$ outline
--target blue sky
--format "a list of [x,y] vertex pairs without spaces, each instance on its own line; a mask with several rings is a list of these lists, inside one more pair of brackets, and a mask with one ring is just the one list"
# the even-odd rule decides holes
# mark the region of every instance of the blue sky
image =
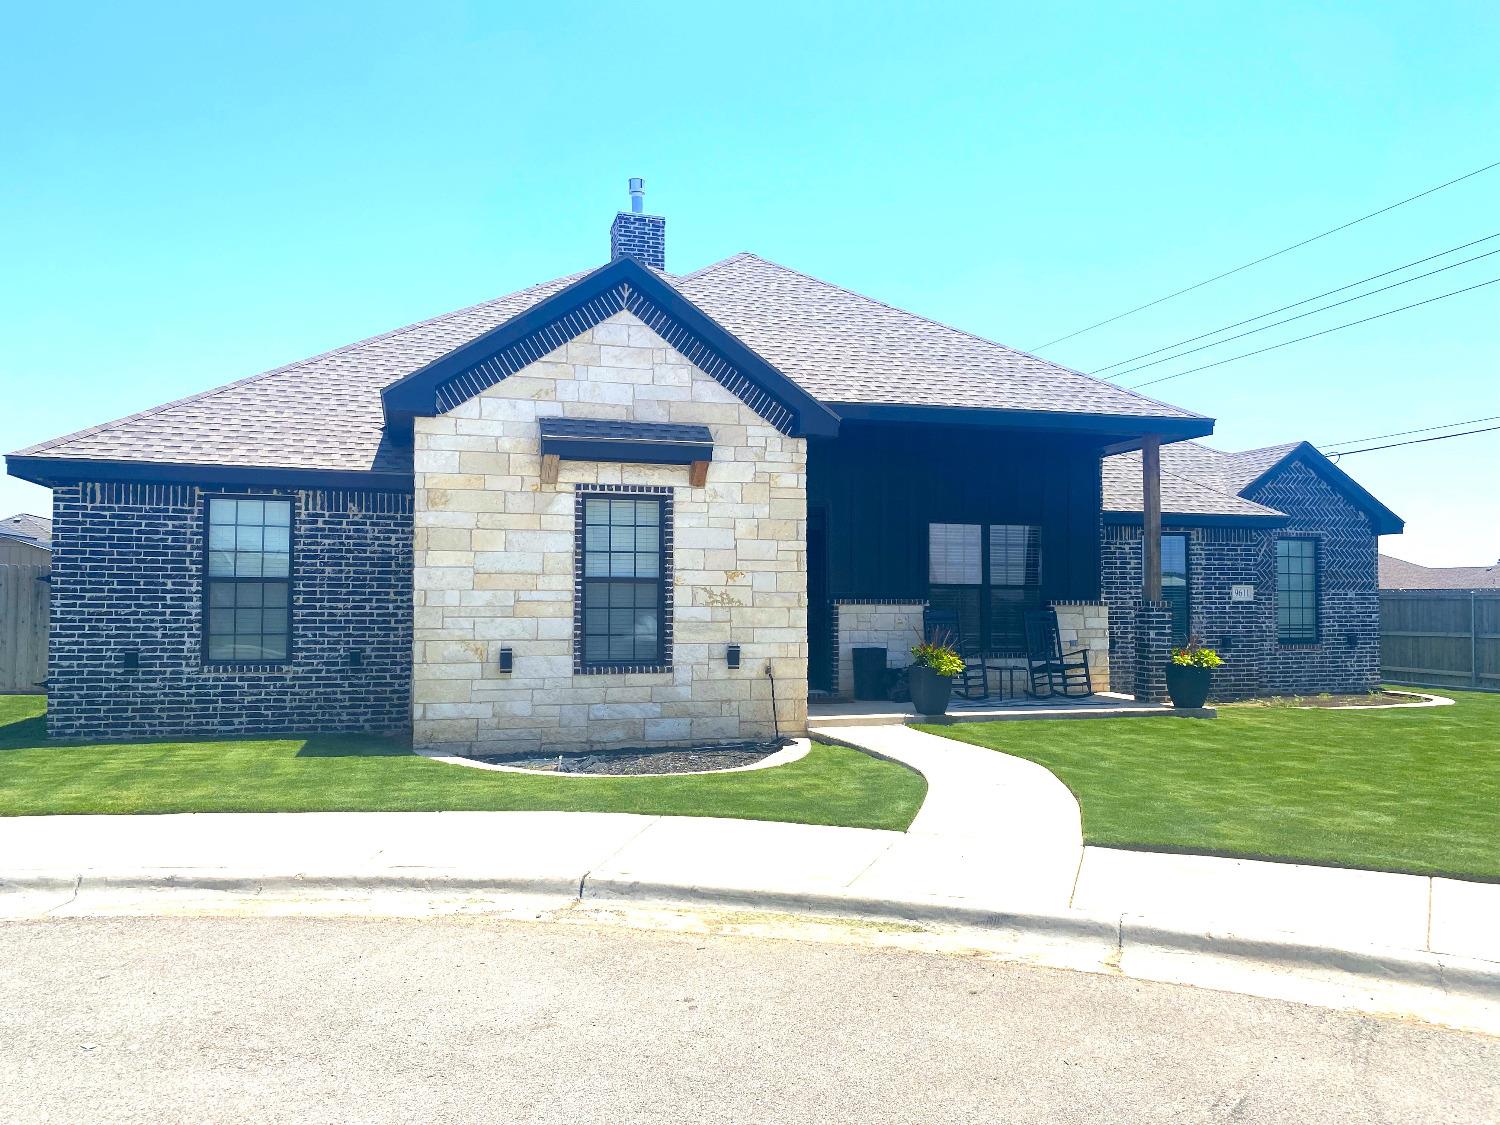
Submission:
[[[300,5],[12,6],[0,95],[0,371],[10,408],[0,415],[0,448],[11,450],[603,260],[627,175],[647,177],[649,209],[668,215],[668,266],[681,272],[743,249],[1018,347],[1030,347],[1500,158],[1500,9],[1491,3],[1099,6],[1077,5],[623,5]],[[1152,388],[1150,393],[1219,418],[1216,444],[1235,449],[1304,437],[1322,443],[1500,413],[1500,285]],[[1086,371],[1500,230],[1500,168],[1260,267],[1045,351]],[[1430,564],[1483,563],[1500,557],[1500,433],[1348,458],[1344,466],[1408,520],[1408,534],[1385,547]],[[1500,275],[1500,255],[1203,355],[1202,362]],[[47,509],[45,491],[5,477],[0,512]]]

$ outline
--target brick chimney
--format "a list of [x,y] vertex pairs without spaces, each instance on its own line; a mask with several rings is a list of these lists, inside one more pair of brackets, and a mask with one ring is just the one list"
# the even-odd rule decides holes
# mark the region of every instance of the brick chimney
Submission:
[[665,217],[644,213],[644,179],[632,176],[629,181],[631,200],[631,210],[618,212],[610,229],[611,262],[624,257],[631,257],[650,267],[665,271]]

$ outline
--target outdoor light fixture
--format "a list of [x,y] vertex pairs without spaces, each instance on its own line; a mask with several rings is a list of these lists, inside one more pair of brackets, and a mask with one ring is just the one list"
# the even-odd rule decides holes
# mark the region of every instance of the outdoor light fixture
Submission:
[[347,651],[346,663],[348,667],[355,668],[363,667],[364,657],[363,649],[354,648]]
[[741,665],[741,647],[737,644],[730,644],[727,648],[726,656],[727,662],[728,669],[739,669]]
[[1359,636],[1355,633],[1351,632],[1346,634],[1345,640],[1346,648],[1351,649],[1357,648],[1359,643]]
[[499,671],[503,674],[509,674],[513,672],[513,650],[507,646],[500,649],[498,663]]
[[120,653],[120,669],[127,671],[134,671],[139,669],[140,665],[140,654],[138,650],[125,650]]

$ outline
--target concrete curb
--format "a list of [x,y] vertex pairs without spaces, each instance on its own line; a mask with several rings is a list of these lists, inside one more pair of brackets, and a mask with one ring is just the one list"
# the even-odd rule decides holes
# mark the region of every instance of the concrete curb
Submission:
[[70,902],[85,894],[208,891],[255,897],[281,894],[387,892],[542,895],[590,905],[686,906],[907,923],[933,923],[977,930],[1023,945],[1071,943],[1092,947],[1096,961],[1119,970],[1124,959],[1145,953],[1228,959],[1245,965],[1338,974],[1370,982],[1421,987],[1492,1002],[1500,1001],[1500,962],[1398,948],[1309,941],[1287,933],[1216,932],[1171,925],[1142,916],[989,907],[938,899],[886,899],[814,889],[755,889],[580,876],[496,876],[456,871],[427,870],[373,874],[318,872],[268,875],[225,871],[140,872],[19,875],[0,878],[0,895],[44,892],[71,895]]

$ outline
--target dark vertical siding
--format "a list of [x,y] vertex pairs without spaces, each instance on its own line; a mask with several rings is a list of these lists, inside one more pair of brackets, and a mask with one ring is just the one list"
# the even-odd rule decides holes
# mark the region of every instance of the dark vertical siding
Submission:
[[808,490],[810,504],[826,504],[828,515],[829,594],[833,597],[901,597],[925,594],[927,587],[927,524],[933,522],[1033,524],[1042,528],[1044,598],[1054,600],[1097,600],[1100,592],[1100,450],[1089,438],[969,427],[858,424],[846,422],[838,439],[809,442]]

